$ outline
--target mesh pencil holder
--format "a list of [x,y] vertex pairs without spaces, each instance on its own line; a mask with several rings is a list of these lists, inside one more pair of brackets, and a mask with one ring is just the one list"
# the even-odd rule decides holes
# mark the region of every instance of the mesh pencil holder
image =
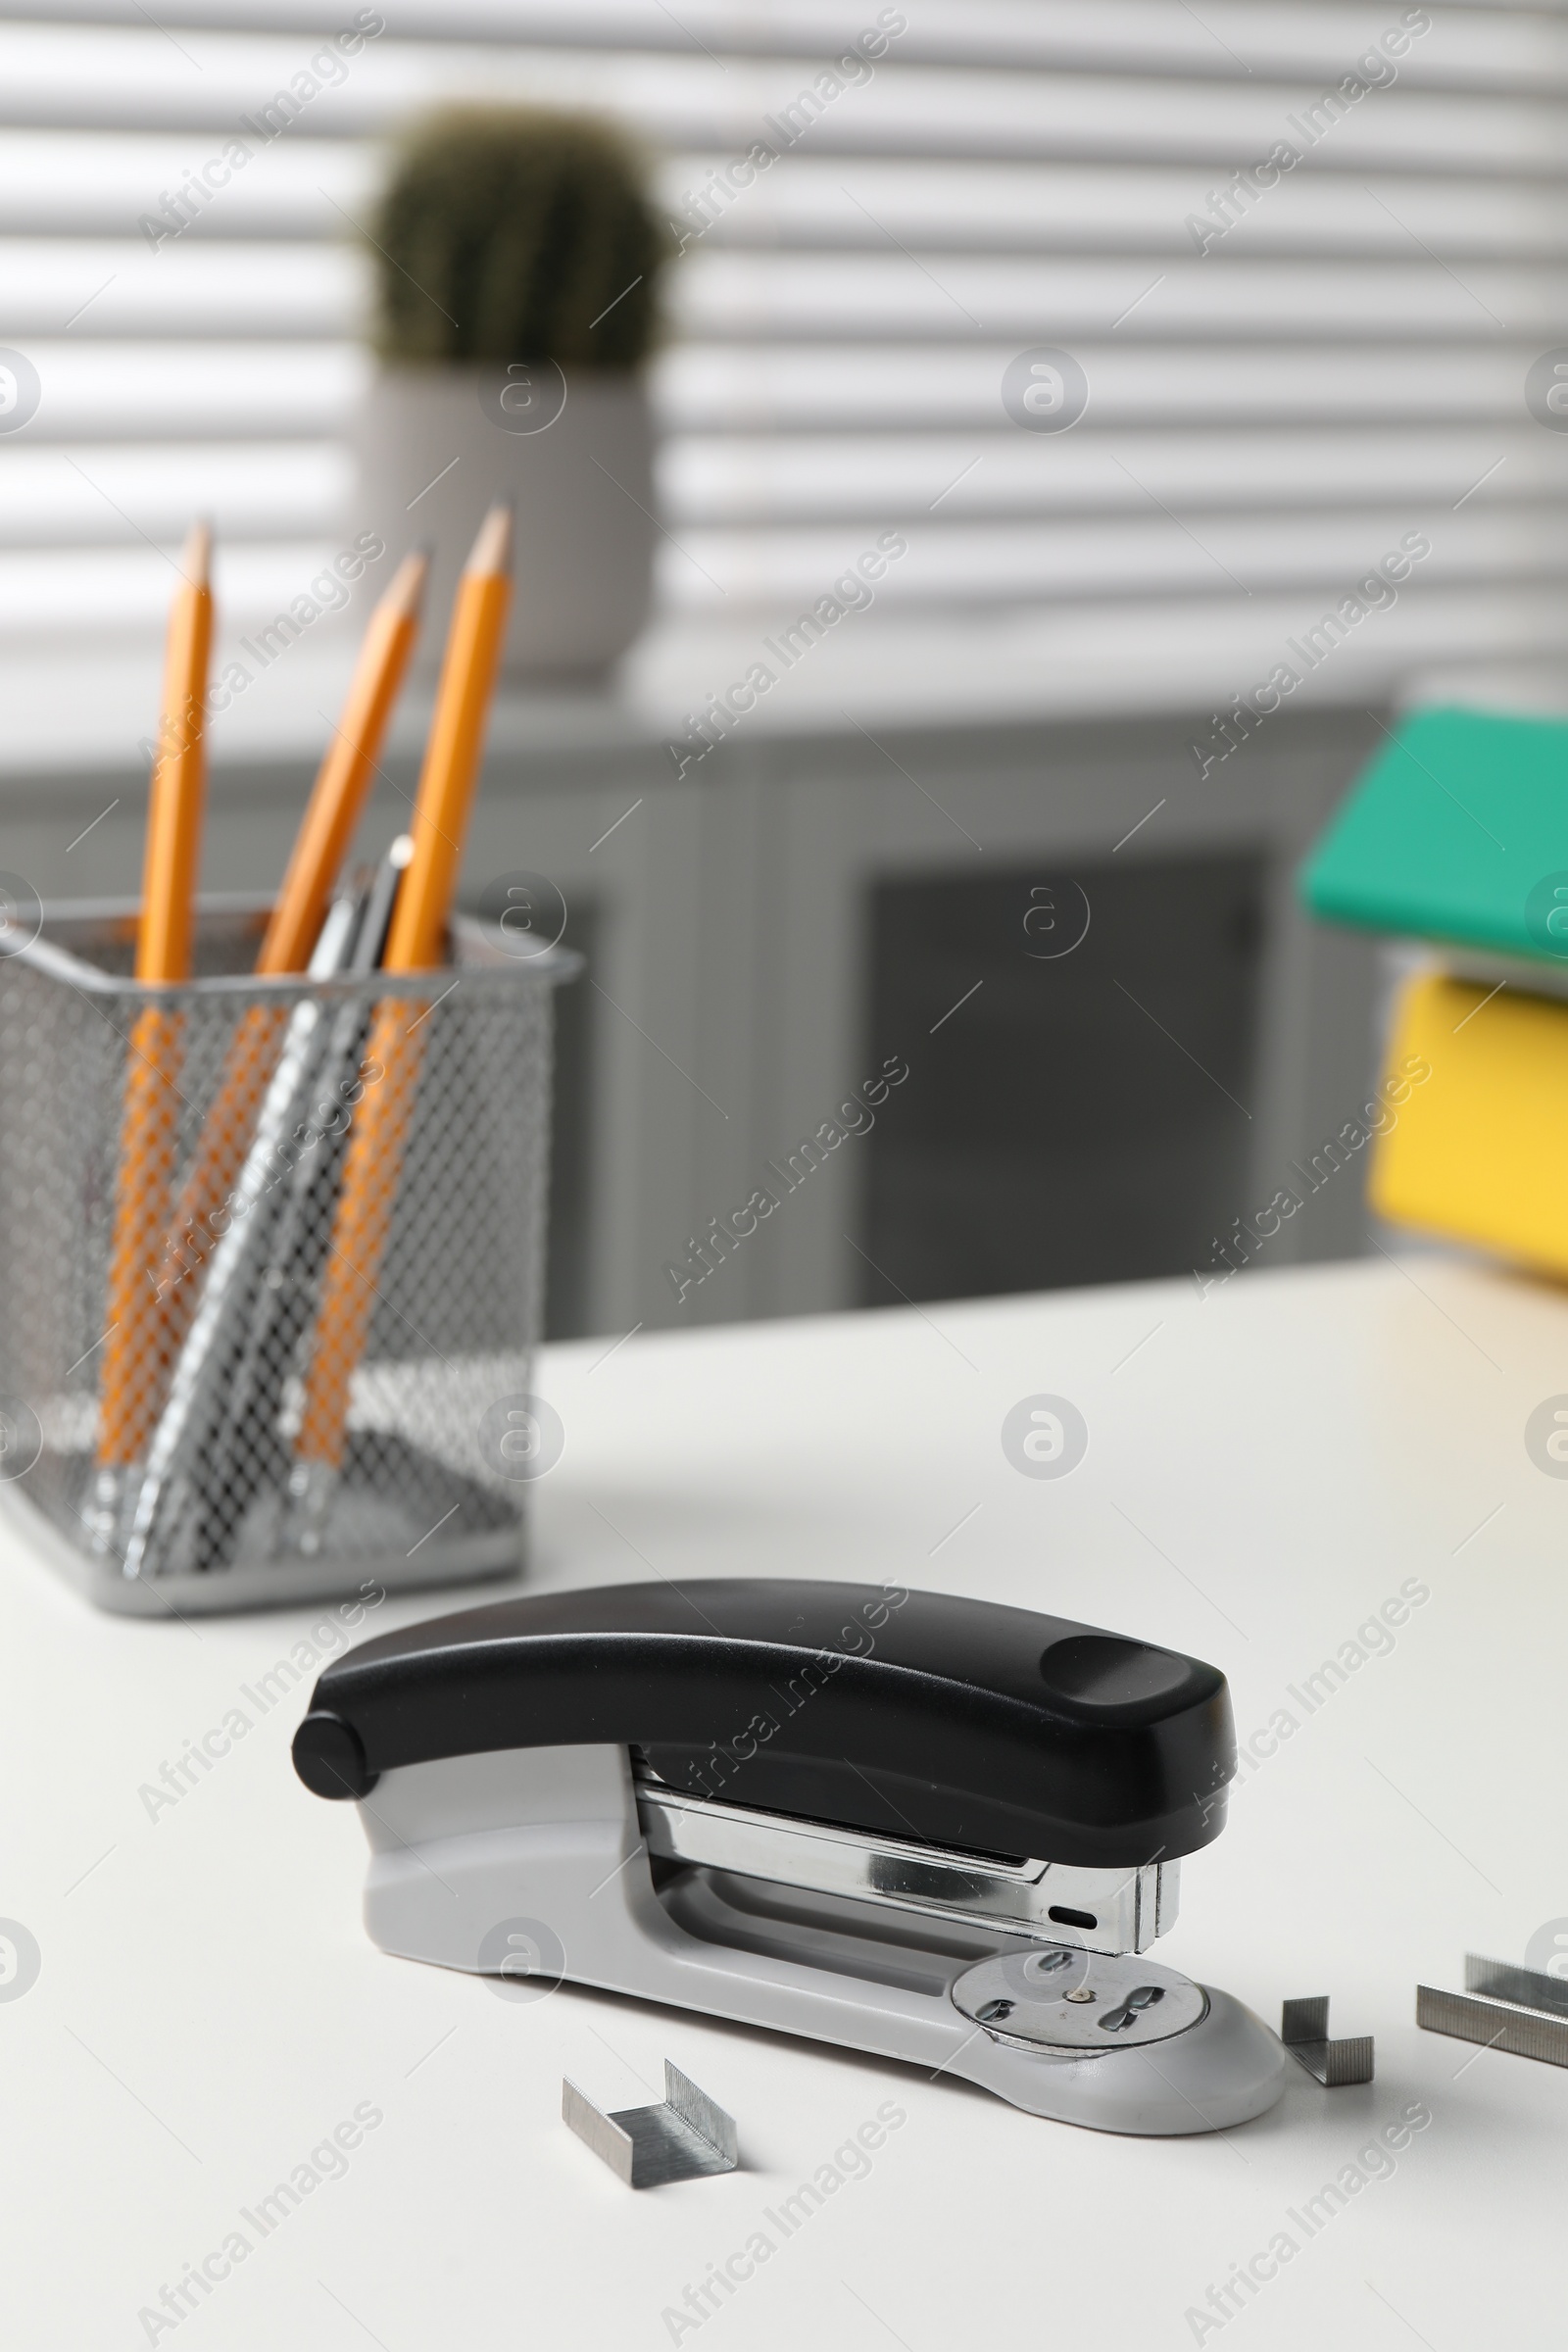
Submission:
[[0,1493],[98,1605],[128,1614],[192,1614],[515,1573],[523,1565],[527,1487],[553,1451],[528,1381],[543,1300],[555,990],[581,962],[560,947],[515,956],[491,926],[456,920],[443,972],[307,980],[249,977],[267,907],[215,898],[199,908],[195,978],[170,987],[134,982],[135,906],[86,903],[46,910],[35,936],[0,930]]

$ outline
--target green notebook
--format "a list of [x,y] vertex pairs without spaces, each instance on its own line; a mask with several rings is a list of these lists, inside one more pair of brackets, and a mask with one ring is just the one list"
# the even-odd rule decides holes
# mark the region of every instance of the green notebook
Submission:
[[1321,918],[1390,933],[1456,943],[1534,959],[1568,960],[1568,723],[1435,709],[1407,719],[1348,796],[1302,870],[1299,884],[1306,906]]

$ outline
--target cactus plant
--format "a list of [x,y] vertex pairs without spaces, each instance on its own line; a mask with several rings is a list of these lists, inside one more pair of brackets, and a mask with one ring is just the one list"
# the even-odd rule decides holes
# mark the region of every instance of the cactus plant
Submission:
[[629,372],[645,359],[656,327],[656,279],[667,247],[646,200],[636,152],[614,127],[593,119],[526,108],[465,106],[445,109],[415,125],[399,148],[372,232],[378,295],[377,348],[392,364],[441,367],[503,359],[551,360],[565,368]]

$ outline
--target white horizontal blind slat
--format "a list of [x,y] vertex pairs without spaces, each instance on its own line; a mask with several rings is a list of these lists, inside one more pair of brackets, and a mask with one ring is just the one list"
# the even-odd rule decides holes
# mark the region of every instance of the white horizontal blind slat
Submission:
[[[1330,62],[1363,52],[1399,15],[1377,6],[1289,5],[1282,0],[1211,0],[1200,17],[1166,0],[926,0],[901,41],[911,62],[994,65],[1004,69],[1119,70],[1131,59],[1169,79],[1274,75],[1310,82],[1323,76]],[[676,17],[657,0],[392,0],[381,12],[395,38],[439,42],[519,42],[535,48],[615,47],[637,51],[832,58],[867,26],[869,12],[855,0],[692,1]],[[1469,7],[1440,6],[1446,38],[1440,50],[1411,50],[1401,71],[1420,86],[1535,88],[1564,64],[1565,0],[1542,0],[1527,10],[1502,0],[1474,0]],[[251,31],[260,20],[254,0],[177,0],[158,12],[163,27]],[[51,24],[141,24],[140,0],[47,0],[28,13]],[[270,0],[265,23],[273,31],[318,35],[324,21],[318,0]]]

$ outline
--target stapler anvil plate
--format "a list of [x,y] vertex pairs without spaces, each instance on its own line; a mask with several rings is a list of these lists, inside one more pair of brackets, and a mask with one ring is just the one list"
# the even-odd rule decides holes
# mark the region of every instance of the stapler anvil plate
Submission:
[[293,1744],[297,1773],[318,1795],[358,1799],[371,1851],[365,1910],[370,1937],[389,1953],[490,1975],[521,1968],[960,2075],[1033,2113],[1112,2131],[1172,2135],[1227,2127],[1261,2113],[1281,2094],[1286,2060],[1278,2038],[1235,1999],[1142,1957],[1175,1917],[1179,1860],[1218,1836],[1236,1754],[1225,1677],[1204,1663],[1074,1622],[935,1593],[822,1582],[718,1580],[628,1586],[503,1601],[368,1641],[325,1669]]

